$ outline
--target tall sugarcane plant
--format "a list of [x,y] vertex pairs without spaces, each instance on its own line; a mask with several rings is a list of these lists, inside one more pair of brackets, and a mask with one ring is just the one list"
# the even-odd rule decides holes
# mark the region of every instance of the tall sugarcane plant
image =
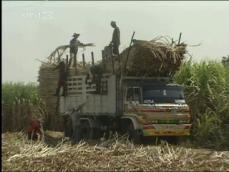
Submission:
[[31,118],[44,118],[45,116],[45,107],[38,94],[37,84],[33,83],[28,83],[26,84],[22,82],[15,83],[11,82],[6,82],[8,83],[3,83],[2,88],[2,109],[3,107],[2,114],[2,126],[3,131],[19,131],[27,128],[27,121],[28,123]]
[[223,124],[229,121],[229,108],[228,79],[229,71],[227,67],[220,62],[212,61],[205,61],[198,63],[194,63],[190,60],[185,62],[179,71],[175,74],[175,81],[180,84],[184,85],[185,89],[185,93],[187,101],[191,109],[193,119],[193,136],[196,141],[215,145],[215,142],[219,143],[226,137],[223,131]]
[[15,103],[16,102],[24,102],[22,101],[30,102],[34,104],[36,104],[39,102],[39,98],[37,89],[37,85],[34,83],[28,83],[26,84],[22,82],[15,83],[11,82],[6,82],[8,83],[3,83],[2,88],[2,103],[4,104],[11,105]]

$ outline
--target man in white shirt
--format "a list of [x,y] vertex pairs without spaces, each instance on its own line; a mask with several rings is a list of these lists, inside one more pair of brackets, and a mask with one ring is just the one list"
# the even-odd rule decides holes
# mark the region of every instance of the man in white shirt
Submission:
[[77,62],[77,58],[78,48],[79,46],[83,47],[87,46],[91,46],[95,45],[91,43],[87,44],[84,44],[79,41],[78,38],[80,35],[81,34],[75,33],[74,32],[73,37],[75,38],[71,39],[70,44],[70,59],[69,63],[71,67],[72,60],[73,58],[73,66],[76,67]]

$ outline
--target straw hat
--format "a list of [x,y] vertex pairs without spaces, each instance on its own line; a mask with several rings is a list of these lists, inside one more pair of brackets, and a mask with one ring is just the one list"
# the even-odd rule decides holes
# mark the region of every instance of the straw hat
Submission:
[[113,24],[117,24],[116,23],[115,21],[111,21],[112,26]]
[[74,32],[73,37],[76,37],[80,35],[81,34],[75,33]]

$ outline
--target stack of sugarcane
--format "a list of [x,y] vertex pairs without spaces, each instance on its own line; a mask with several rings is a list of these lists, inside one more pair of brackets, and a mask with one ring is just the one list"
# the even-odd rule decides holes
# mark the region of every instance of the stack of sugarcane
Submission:
[[56,70],[54,70],[54,66],[52,64],[46,63],[42,63],[42,64],[39,71],[39,77],[38,82],[39,80],[39,92],[40,96],[44,102],[46,106],[47,114],[45,121],[45,127],[52,129],[54,129],[58,128],[57,125],[57,124],[59,120],[59,116],[57,113],[57,102],[58,100],[56,96],[54,96],[57,87],[58,75],[58,71]]
[[[52,130],[62,130],[62,121],[61,123],[62,118],[61,117],[58,113],[59,102],[58,98],[60,97],[55,96],[57,86],[59,77],[59,72],[57,68],[55,71],[55,66],[59,64],[57,63],[48,63],[42,62],[42,64],[39,71],[39,80],[38,78],[39,84],[39,93],[46,106],[47,112],[48,113],[46,118],[45,121],[46,128]],[[83,74],[87,72],[87,67],[84,68],[82,64],[78,63],[76,68],[72,67],[68,68],[68,76],[73,76],[77,74]]]
[[[116,72],[122,68],[122,70],[126,75],[131,76],[148,76],[155,77],[159,76],[168,77],[174,75],[181,65],[185,55],[186,51],[186,44],[182,43],[178,44],[172,43],[168,41],[164,41],[161,39],[157,40],[147,41],[134,40],[132,46],[124,50],[120,55],[121,60],[115,60],[115,65],[114,65]],[[129,57],[128,55],[129,52]]]

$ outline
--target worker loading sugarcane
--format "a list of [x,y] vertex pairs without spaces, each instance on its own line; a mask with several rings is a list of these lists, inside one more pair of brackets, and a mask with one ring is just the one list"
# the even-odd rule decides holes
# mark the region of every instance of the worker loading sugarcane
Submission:
[[74,33],[73,35],[73,39],[71,39],[70,44],[70,58],[69,65],[72,66],[72,60],[73,62],[73,67],[76,67],[77,62],[77,58],[78,48],[79,46],[83,47],[90,46],[94,46],[94,44],[92,43],[85,44],[80,42],[78,39],[78,37],[81,35],[78,33]]
[[[111,42],[109,48],[113,51],[109,54],[104,50],[102,56],[102,61],[95,63],[93,57],[91,64],[86,67],[84,55],[83,58],[83,63],[77,62],[76,57],[79,46],[86,46],[78,41],[79,34],[74,34],[74,37],[70,44],[70,51],[71,53],[70,64],[73,59],[75,66],[77,64],[78,71],[74,72],[72,67],[69,68],[69,75],[66,82],[67,95],[60,97],[58,113],[67,116],[65,121],[68,121],[65,126],[66,135],[72,137],[73,142],[77,142],[81,139],[92,139],[101,137],[105,133],[109,133],[109,131],[116,131],[122,134],[128,134],[133,141],[139,142],[143,137],[158,136],[171,136],[178,137],[190,135],[191,127],[191,116],[189,112],[189,108],[185,101],[182,85],[173,85],[171,80],[175,73],[181,65],[186,53],[186,44],[182,43],[180,39],[178,43],[165,42],[165,40],[157,39],[149,41],[145,40],[137,40],[133,41],[133,33],[130,46],[119,54],[120,36],[120,32],[116,22],[112,21],[111,25],[114,29]],[[73,111],[82,104],[84,104],[80,109],[70,114],[65,112]],[[90,71],[93,74],[89,76]],[[94,76],[98,78],[93,80]]]
[[63,89],[62,94],[62,96],[65,96],[66,94],[66,84],[67,74],[66,65],[64,61],[64,60],[63,58],[60,62],[53,70],[55,70],[59,69],[59,76],[57,86],[56,93],[53,95],[58,96],[59,96],[61,88]]
[[112,48],[112,55],[115,56],[119,55],[119,51],[120,39],[120,32],[119,28],[116,23],[115,21],[111,21],[111,27],[114,28],[112,36],[112,41],[111,39],[110,45]]
[[27,131],[28,139],[31,140],[37,141],[37,140],[41,141],[44,136],[44,134],[41,121],[43,120],[39,119],[41,120],[36,119],[32,119],[29,121],[29,125]]
[[[57,60],[58,58],[59,63],[53,70],[59,69],[59,73],[57,86],[55,96],[59,96],[61,88],[63,89],[62,96],[65,96],[66,94],[66,83],[68,72],[69,67],[74,67],[76,70],[77,64],[77,57],[78,49],[79,47],[94,46],[94,44],[92,43],[85,44],[80,42],[77,38],[81,35],[77,33],[74,33],[73,36],[73,40],[72,38],[69,45],[60,46],[53,52],[51,54],[48,58],[52,59],[55,55],[56,54],[58,54]],[[64,60],[61,56],[69,46],[70,50],[70,57],[69,62],[67,58]],[[62,51],[62,53],[58,52],[61,51]],[[66,63],[64,62],[66,59]]]

